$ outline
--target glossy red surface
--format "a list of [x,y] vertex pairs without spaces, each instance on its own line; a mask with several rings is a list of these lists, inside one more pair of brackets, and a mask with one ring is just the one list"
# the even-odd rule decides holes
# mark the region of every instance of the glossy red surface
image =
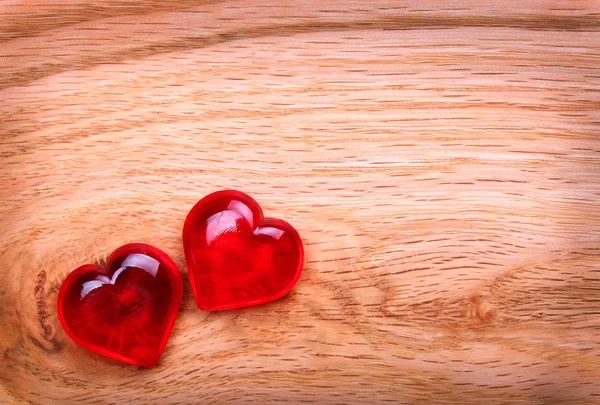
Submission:
[[187,216],[183,231],[183,240],[188,272],[192,288],[198,307],[207,310],[216,310],[236,308],[259,304],[275,300],[290,291],[301,275],[304,257],[302,242],[296,230],[288,223],[279,219],[263,218],[262,210],[256,201],[246,194],[231,189],[210,194],[197,203]]
[[90,264],[79,267],[67,276],[60,289],[57,303],[59,320],[66,333],[77,343],[85,348],[105,356],[124,362],[145,367],[152,367],[156,365],[164,349],[174,323],[182,298],[182,281],[176,266],[167,254],[149,245],[135,243],[122,246],[113,252],[104,267]]

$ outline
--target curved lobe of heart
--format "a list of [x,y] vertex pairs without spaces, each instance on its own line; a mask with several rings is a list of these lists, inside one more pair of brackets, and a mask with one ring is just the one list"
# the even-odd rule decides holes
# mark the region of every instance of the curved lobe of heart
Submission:
[[211,194],[199,201],[192,209],[186,219],[183,232],[183,240],[188,272],[196,302],[200,309],[213,310],[237,308],[269,302],[281,297],[291,290],[301,274],[304,256],[302,243],[296,230],[285,221],[268,218],[264,219],[260,206],[250,196],[238,191],[226,190]]
[[58,298],[58,316],[64,330],[78,344],[97,353],[123,362],[151,368],[158,362],[171,331],[182,299],[182,281],[176,266],[165,253],[149,245],[136,243],[122,246],[109,257],[105,268],[94,265],[83,265],[68,275],[61,287]]

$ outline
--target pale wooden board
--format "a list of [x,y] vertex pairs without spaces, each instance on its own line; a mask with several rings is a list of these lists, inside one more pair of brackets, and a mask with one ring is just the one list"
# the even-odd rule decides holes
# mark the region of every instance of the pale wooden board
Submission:
[[[64,1],[1,1],[0,7],[0,402],[11,404],[220,404],[319,403],[600,404],[600,3],[596,1],[256,1],[214,2]],[[184,300],[174,330],[158,367],[148,370],[119,364],[83,350],[68,339],[57,321],[55,303],[59,285],[69,272],[83,263],[100,262],[118,245],[135,241],[153,244],[171,255],[184,275]],[[205,194],[227,187],[253,194],[268,215],[282,218],[297,226],[306,246],[305,273],[291,293],[275,303],[239,310],[210,313],[197,310],[187,280],[180,233],[187,211]]]

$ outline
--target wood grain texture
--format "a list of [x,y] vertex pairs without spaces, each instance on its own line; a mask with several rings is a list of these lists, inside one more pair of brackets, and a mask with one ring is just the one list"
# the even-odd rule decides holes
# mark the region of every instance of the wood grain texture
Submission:
[[[0,402],[8,404],[272,404],[276,403],[359,404],[405,403],[410,404],[600,404],[600,3],[596,1],[278,1],[64,1],[29,0],[0,2]],[[184,278],[184,301],[160,365],[150,370],[122,365],[85,351],[69,340],[58,324],[55,306],[58,288],[67,274],[81,263],[102,262],[117,246],[134,241],[150,243],[172,255]],[[188,284],[180,233],[187,211],[203,195],[222,188],[242,189],[255,197],[268,215],[285,219],[297,227],[306,245],[306,266],[300,281],[288,296],[274,303],[246,309],[210,313],[197,310]]]

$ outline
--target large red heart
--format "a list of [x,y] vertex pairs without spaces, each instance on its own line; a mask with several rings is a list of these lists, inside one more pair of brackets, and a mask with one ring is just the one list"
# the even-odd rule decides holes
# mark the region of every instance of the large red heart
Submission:
[[60,289],[57,303],[59,320],[66,333],[78,344],[89,350],[120,361],[145,367],[152,367],[156,365],[164,349],[174,323],[182,298],[182,281],[176,266],[167,254],[156,248],[140,243],[123,245],[111,254],[105,267],[90,264],[81,266],[68,275]]
[[183,241],[188,271],[193,293],[199,308],[206,310],[218,310],[236,308],[260,304],[278,299],[290,291],[297,281],[302,271],[304,253],[301,240],[296,230],[285,221],[263,217],[262,210],[256,201],[246,194],[232,189],[213,193],[200,200],[191,210],[186,219],[183,231]]

